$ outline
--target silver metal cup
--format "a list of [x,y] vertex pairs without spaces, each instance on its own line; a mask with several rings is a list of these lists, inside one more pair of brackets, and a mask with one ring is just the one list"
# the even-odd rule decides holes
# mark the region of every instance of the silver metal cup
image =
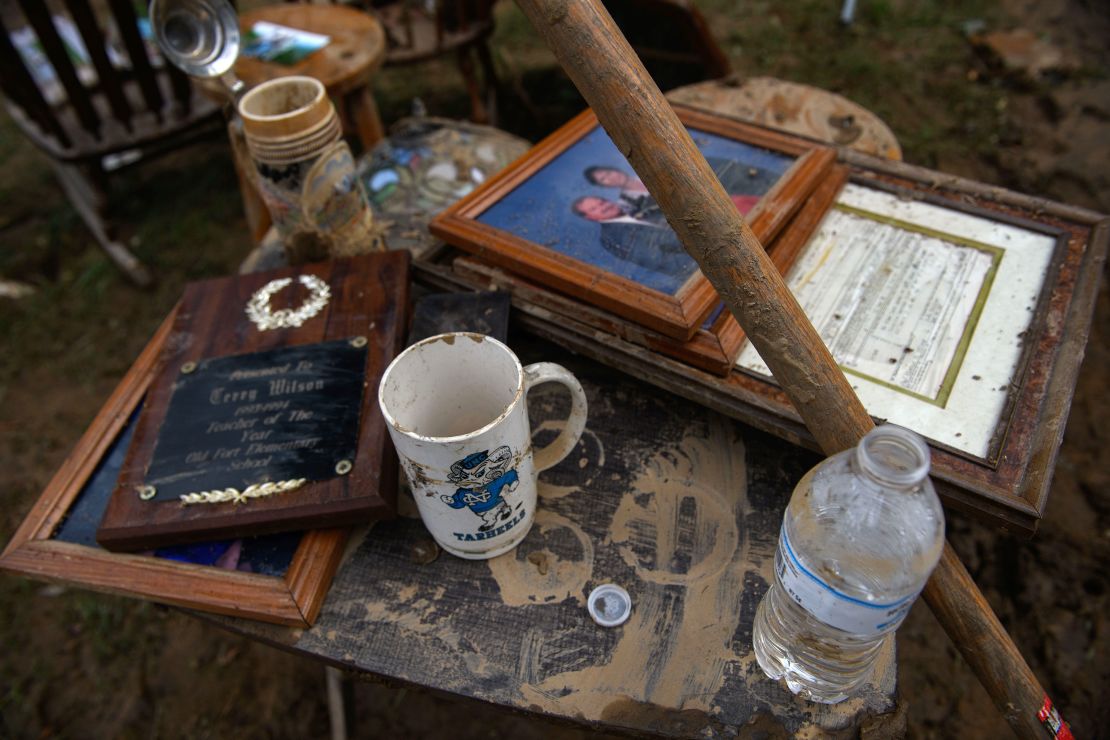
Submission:
[[240,50],[239,22],[236,12],[227,0],[152,0],[150,7],[150,18],[155,39],[164,56],[178,68],[190,76],[202,78],[219,78],[232,101],[237,101],[245,91],[245,84],[235,76],[232,70]]

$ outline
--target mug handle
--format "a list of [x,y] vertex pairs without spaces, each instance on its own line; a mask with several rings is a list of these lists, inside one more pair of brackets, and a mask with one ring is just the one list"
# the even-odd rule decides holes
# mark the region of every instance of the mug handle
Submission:
[[537,473],[553,466],[562,460],[574,449],[584,430],[587,418],[587,402],[585,394],[577,378],[562,366],[552,363],[543,362],[531,364],[524,368],[524,384],[525,394],[536,385],[547,382],[556,382],[565,386],[571,394],[571,410],[564,427],[558,436],[552,443],[541,449],[533,451],[533,460]]

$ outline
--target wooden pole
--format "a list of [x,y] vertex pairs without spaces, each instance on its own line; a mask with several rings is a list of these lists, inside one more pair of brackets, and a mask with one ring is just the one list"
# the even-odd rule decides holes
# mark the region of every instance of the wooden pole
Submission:
[[[600,122],[655,198],[683,243],[736,318],[827,455],[853,446],[873,427],[873,423],[800,306],[638,58],[599,0],[516,0],[596,114]],[[925,597],[941,624],[973,668],[1016,734],[1024,738],[1045,738],[1045,730],[1036,719],[1046,694],[948,544],[925,590]]]

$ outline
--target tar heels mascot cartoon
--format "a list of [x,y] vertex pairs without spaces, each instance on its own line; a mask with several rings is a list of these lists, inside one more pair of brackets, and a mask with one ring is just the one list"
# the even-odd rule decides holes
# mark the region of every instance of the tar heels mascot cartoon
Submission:
[[455,510],[467,507],[484,521],[478,529],[484,533],[512,516],[512,511],[508,502],[503,498],[503,494],[514,490],[520,481],[516,469],[508,469],[513,457],[509,446],[500,446],[492,452],[486,451],[474,453],[452,464],[448,479],[459,486],[452,496],[442,495],[441,500]]

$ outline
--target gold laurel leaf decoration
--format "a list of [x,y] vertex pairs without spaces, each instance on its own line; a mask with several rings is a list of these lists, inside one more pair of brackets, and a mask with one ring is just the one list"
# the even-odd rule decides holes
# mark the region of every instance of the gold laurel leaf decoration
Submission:
[[181,502],[186,505],[196,504],[243,503],[252,499],[261,498],[296,490],[306,483],[307,479],[302,478],[291,480],[253,484],[241,491],[233,487],[221,489],[183,494],[180,498]]

